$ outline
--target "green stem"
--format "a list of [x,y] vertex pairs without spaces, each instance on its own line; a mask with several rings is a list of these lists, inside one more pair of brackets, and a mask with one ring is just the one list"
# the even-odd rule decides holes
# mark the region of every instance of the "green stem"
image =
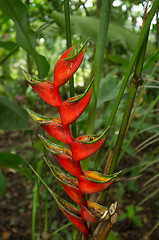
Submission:
[[149,31],[150,25],[153,17],[159,5],[159,1],[157,0],[155,0],[155,1],[147,18],[141,33],[140,37],[138,41],[137,46],[129,64],[127,72],[123,80],[122,85],[120,89],[114,106],[108,123],[108,126],[111,126],[115,117],[119,105],[125,89],[133,68],[135,64],[136,60],[138,57],[140,50],[141,49],[143,44],[145,40],[145,35],[146,37]]
[[36,179],[35,185],[33,191],[33,199],[32,214],[32,228],[31,239],[34,240],[35,238],[35,233],[36,219],[37,206],[38,198],[38,184]]
[[87,128],[87,134],[91,134],[93,133],[95,120],[96,110],[98,94],[99,86],[101,75],[104,59],[104,54],[106,46],[106,42],[107,38],[108,30],[110,15],[111,5],[111,1],[109,0],[102,0],[102,4],[100,20],[99,29],[97,39],[96,49],[95,56],[94,76],[94,86],[92,95],[89,107],[88,119]]
[[[97,39],[96,49],[95,56],[94,76],[94,86],[90,103],[89,108],[88,116],[87,129],[87,134],[92,134],[94,130],[94,126],[96,113],[97,100],[98,96],[99,86],[101,75],[104,59],[104,54],[106,46],[106,42],[107,38],[108,30],[110,16],[111,4],[111,0],[102,0],[102,5],[100,19],[99,29]],[[89,166],[89,158],[84,161],[83,162],[83,168],[84,170],[88,170]]]
[[31,143],[32,147],[33,159],[33,165],[35,170],[37,170],[37,163],[36,156],[34,143],[33,138],[33,133],[31,130],[30,135]]
[[[65,21],[66,37],[67,45],[67,49],[71,47],[72,45],[71,34],[70,19],[70,15],[69,0],[64,0],[64,7],[65,17]],[[74,85],[74,81],[72,76],[71,79],[69,81],[70,97],[73,97],[75,94]],[[72,125],[72,133],[75,138],[76,136],[76,125],[75,121]]]
[[[137,59],[141,48],[145,40],[145,36],[147,36],[152,19],[156,11],[159,6],[159,4],[158,0],[155,0],[155,1],[147,18],[141,33],[139,39],[134,53],[129,64],[128,69],[124,78],[120,89],[117,97],[110,117],[108,123],[107,127],[109,126],[111,127],[115,118],[116,113],[118,109],[120,102],[126,87],[133,68]],[[102,147],[99,151],[96,160],[99,164],[100,159],[102,156],[103,151],[104,147],[104,143]],[[109,133],[109,132],[111,128],[110,128],[107,133],[107,137]]]
[[[49,231],[48,230],[48,192],[49,191],[45,190],[45,213],[44,228],[45,232]],[[46,184],[48,183],[47,174],[47,167],[45,162],[44,165],[44,176]],[[44,100],[40,99],[41,107],[41,114],[44,115],[44,110],[43,101]],[[43,148],[44,157],[46,157],[46,149],[44,145]],[[45,132],[43,129],[42,133],[43,131],[43,137],[45,137]]]
[[[38,193],[38,184],[36,180],[35,185],[33,189],[33,193],[32,206],[32,226],[31,239],[34,240],[35,238],[35,232],[36,218],[37,206],[38,196],[37,191]],[[32,148],[33,158],[33,163],[34,169],[38,170],[37,169],[37,164],[35,150],[33,139],[33,134],[31,131],[30,135]]]
[[67,228],[73,224],[70,222],[66,224],[59,228],[50,235],[47,239],[47,240],[54,236],[59,232],[66,228]]
[[114,150],[112,159],[109,171],[110,174],[114,172],[119,161],[118,160],[118,159],[121,149],[126,132],[130,117],[133,105],[136,95],[140,80],[143,67],[143,63],[146,49],[148,37],[149,30],[146,36],[145,35],[145,40],[138,57],[136,62],[134,75],[133,75],[130,88],[129,91],[129,95],[125,110],[122,121],[119,133]]

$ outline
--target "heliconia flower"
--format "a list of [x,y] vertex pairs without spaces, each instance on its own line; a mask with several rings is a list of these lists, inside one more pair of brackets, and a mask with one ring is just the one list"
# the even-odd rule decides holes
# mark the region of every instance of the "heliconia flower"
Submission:
[[84,219],[86,221],[96,222],[103,221],[107,221],[109,219],[110,215],[108,208],[105,207],[95,202],[87,201],[87,205],[85,206],[81,206],[81,219]]
[[57,203],[58,205],[62,211],[67,217],[78,229],[80,231],[86,236],[88,236],[89,232],[89,231],[85,222],[83,222],[82,218],[81,220],[81,215],[80,215],[81,213],[75,206],[69,203],[62,199],[61,200],[60,204]]
[[102,174],[94,171],[85,171],[84,174],[79,177],[79,190],[84,193],[87,194],[91,194],[102,191],[103,190],[108,188],[113,182],[119,174],[122,171],[109,175]]
[[27,110],[29,114],[32,118],[34,120],[48,133],[53,137],[62,142],[69,144],[72,142],[73,138],[73,137],[69,128],[69,126],[67,126],[64,128],[61,123],[61,120],[57,118],[48,118],[39,114],[36,113],[28,109],[25,110]]
[[59,89],[53,87],[53,83],[49,81],[45,80],[38,80],[34,78],[25,71],[22,69],[23,74],[24,76],[31,86],[44,101],[53,106],[57,108],[58,108],[62,101],[61,98],[59,91]]
[[72,161],[72,154],[70,150],[68,148],[64,147],[58,145],[53,143],[42,136],[39,135],[45,146],[53,155],[58,161],[66,171],[67,171],[73,175],[78,178],[81,174],[83,174],[81,166],[79,162]]
[[88,41],[86,41],[81,48],[77,53],[75,53],[77,49],[77,45],[75,45],[66,50],[62,56],[60,58],[56,64],[54,70],[54,75],[53,86],[58,88],[64,85],[72,76],[76,71],[80,65],[83,59],[85,53],[86,47]]
[[77,120],[77,119],[83,112],[87,106],[90,100],[93,87],[93,79],[90,84],[84,93],[81,95],[70,98],[63,102],[62,103],[59,107],[59,112],[61,119],[62,124],[66,125],[70,125],[71,124],[75,121]]
[[70,146],[72,153],[72,159],[75,161],[79,161],[84,159],[90,156],[96,152],[103,144],[106,138],[106,134],[109,128],[108,128],[99,136],[91,136],[87,135],[81,136],[73,140]]
[[86,236],[90,233],[89,232],[86,223],[81,218],[81,211],[73,205],[69,203],[60,197],[54,192],[49,188],[49,187],[42,179],[34,169],[29,165],[28,165],[31,169],[36,175],[39,179],[44,185],[51,194],[52,196],[55,200],[57,204],[62,211],[67,217],[78,229],[80,231]]
[[60,170],[60,169],[56,167],[47,160],[45,159],[46,162],[50,169],[53,174],[57,179],[63,187],[67,193],[71,198],[74,201],[78,204],[80,205],[84,204],[85,205],[87,204],[85,196],[82,192],[79,191],[78,186],[78,180],[75,178],[71,176],[69,176],[65,173]]

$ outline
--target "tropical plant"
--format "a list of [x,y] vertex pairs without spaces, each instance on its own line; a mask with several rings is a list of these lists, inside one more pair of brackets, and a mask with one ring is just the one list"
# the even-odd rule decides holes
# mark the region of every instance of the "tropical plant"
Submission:
[[46,148],[50,151],[63,167],[67,171],[73,175],[73,176],[68,175],[52,164],[52,163],[45,159],[45,160],[51,171],[63,187],[72,200],[78,204],[80,208],[80,210],[73,205],[67,202],[61,198],[48,187],[38,174],[37,175],[50,192],[58,205],[63,212],[68,218],[87,238],[91,233],[90,229],[88,228],[87,221],[93,222],[106,221],[109,223],[109,219],[114,216],[116,209],[116,204],[111,205],[109,209],[94,202],[88,201],[86,199],[86,194],[92,194],[103,190],[109,187],[113,182],[120,172],[109,175],[105,175],[94,171],[82,171],[80,161],[86,159],[98,150],[104,143],[106,136],[107,128],[104,133],[99,136],[89,135],[85,135],[75,138],[73,136],[70,130],[69,125],[76,121],[88,105],[91,96],[93,85],[93,79],[92,81],[86,90],[82,95],[70,98],[65,101],[62,101],[60,94],[59,88],[65,84],[73,75],[81,63],[84,56],[87,40],[78,52],[76,45],[64,52],[64,53],[55,65],[53,83],[46,80],[38,80],[29,75],[23,69],[22,71],[26,79],[34,90],[39,94],[41,98],[51,105],[57,108],[60,118],[48,118],[38,114],[28,109],[27,110],[29,114],[46,132],[59,141],[68,144],[70,148],[55,144],[51,142],[42,136],[40,136]]

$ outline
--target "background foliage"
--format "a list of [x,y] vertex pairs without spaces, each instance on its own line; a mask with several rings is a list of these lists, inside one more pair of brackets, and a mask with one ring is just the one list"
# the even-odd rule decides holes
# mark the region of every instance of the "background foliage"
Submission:
[[[28,116],[25,110],[26,106],[39,113],[44,111],[46,116],[54,116],[47,104],[43,106],[38,97],[31,89],[24,80],[18,66],[22,67],[31,74],[40,78],[46,78],[51,81],[53,77],[53,71],[55,64],[66,48],[64,14],[63,1],[33,0],[22,1],[18,0],[0,0],[0,101],[0,127],[1,141],[0,165],[2,169],[0,173],[0,193],[6,200],[5,189],[11,185],[10,170],[5,170],[10,168],[25,174],[28,178],[32,178],[28,168],[24,166],[26,162],[40,161],[44,153],[43,147],[36,134],[33,135],[32,129],[37,130],[36,125],[28,121]],[[158,239],[159,235],[157,228],[159,224],[158,197],[159,192],[157,187],[159,182],[158,170],[159,166],[159,136],[158,132],[159,126],[158,122],[159,116],[157,96],[158,98],[159,81],[158,77],[159,71],[158,65],[159,53],[159,26],[157,13],[154,18],[151,27],[149,40],[145,58],[143,74],[136,101],[129,129],[124,142],[120,169],[123,169],[123,175],[117,184],[112,190],[110,198],[118,200],[120,216],[115,231],[119,239],[127,239],[127,236],[138,239]],[[113,0],[107,45],[105,50],[104,65],[99,90],[95,128],[96,134],[101,133],[106,126],[122,80],[133,52],[136,46],[142,22],[142,18],[146,1],[125,1]],[[70,4],[72,39],[73,43],[89,38],[89,42],[83,63],[75,75],[76,94],[82,93],[90,81],[93,75],[94,59],[101,4],[101,0],[96,1],[82,0],[78,1],[72,0]],[[101,159],[98,170],[102,171],[106,157],[114,145],[116,140],[129,89],[128,85],[123,98]],[[61,225],[56,216],[55,206],[50,199],[48,208],[53,209],[49,220],[50,231],[54,232]],[[87,111],[77,120],[77,135],[86,134]],[[55,239],[70,239],[70,227],[61,233],[56,233]],[[68,85],[63,88],[61,95],[65,99],[69,97]],[[94,156],[90,164],[91,169],[95,168]],[[10,160],[4,162],[12,157],[14,158],[14,165]],[[28,181],[31,186],[31,181],[26,178],[22,181]],[[55,191],[62,191],[54,185]],[[42,189],[41,198],[45,197]],[[137,228],[135,236],[133,231]]]

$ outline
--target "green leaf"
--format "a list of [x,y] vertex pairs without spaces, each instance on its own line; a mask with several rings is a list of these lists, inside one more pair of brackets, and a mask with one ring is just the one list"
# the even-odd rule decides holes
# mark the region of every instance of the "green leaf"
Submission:
[[155,54],[148,59],[143,68],[143,70],[145,70],[153,66],[155,63],[156,62],[159,60],[159,49]]
[[41,55],[37,53],[36,48],[36,35],[34,31],[30,29],[28,25],[27,10],[24,4],[19,0],[0,0],[0,9],[6,14],[13,20],[15,24],[16,34],[16,40],[19,46],[26,50],[28,53],[32,55],[34,59],[38,69],[40,79],[41,78],[45,78],[49,70],[49,65],[44,56]]
[[124,58],[118,55],[112,54],[108,54],[108,59],[117,64],[118,64],[122,65],[124,69],[127,69],[129,62]]
[[24,163],[24,159],[18,155],[17,154],[5,153],[0,153],[0,167],[7,168],[11,168],[15,170],[17,170],[21,167],[18,167]]
[[20,156],[16,154],[8,153],[2,152],[4,153],[0,153],[0,167],[6,168],[10,168],[15,170],[21,173],[30,178],[32,178],[31,170],[27,167],[26,166],[23,168],[20,166],[25,162],[23,158]]
[[[115,76],[116,71],[112,71],[108,73],[105,78],[102,78],[100,83],[99,90],[99,94],[98,101],[97,105],[98,107],[105,102],[109,101],[113,99],[117,96],[120,86],[121,82],[119,82],[118,84],[117,79]],[[110,90],[111,88],[111,92]]]
[[0,48],[3,48],[9,51],[11,51],[17,46],[15,42],[9,41],[0,41]]
[[118,233],[117,233],[113,231],[111,231],[107,239],[108,240],[120,240],[122,238],[118,237]]
[[0,129],[7,130],[29,130],[28,121],[28,113],[22,108],[20,106],[9,100],[4,96],[0,95]]
[[[127,153],[131,156],[135,158],[136,156],[136,154],[134,148],[130,145],[129,145],[126,150]],[[127,142],[126,140],[124,145],[123,143],[123,148],[124,148]]]
[[121,213],[118,217],[118,221],[119,221],[123,220],[127,218],[127,214],[125,213]]
[[6,186],[6,180],[4,176],[0,170],[0,195],[3,196],[5,192]]
[[156,189],[156,190],[152,192],[148,195],[138,204],[139,206],[146,202],[148,200],[152,198],[159,193],[159,188]]
[[132,219],[135,224],[140,227],[142,227],[142,223],[140,218],[138,218],[140,217],[136,215],[132,217],[134,218]]
[[127,213],[128,218],[131,219],[132,219],[135,213],[134,206],[132,204],[126,207]]
[[[71,26],[72,34],[78,34],[82,36],[85,39],[89,38],[90,40],[91,41],[96,42],[97,34],[99,23],[99,19],[92,17],[84,16],[86,17],[80,16],[71,16]],[[126,46],[131,50],[134,51],[136,47],[139,36],[138,34],[123,27],[114,22],[110,22],[109,26],[108,35],[108,41],[116,41],[121,43]],[[55,21],[59,26],[62,30],[64,33],[65,31],[65,23],[64,16],[63,14],[56,11],[53,12],[53,17]],[[154,53],[155,49],[154,45],[153,44],[149,42],[147,47],[147,51],[146,51],[148,55],[152,55]]]

